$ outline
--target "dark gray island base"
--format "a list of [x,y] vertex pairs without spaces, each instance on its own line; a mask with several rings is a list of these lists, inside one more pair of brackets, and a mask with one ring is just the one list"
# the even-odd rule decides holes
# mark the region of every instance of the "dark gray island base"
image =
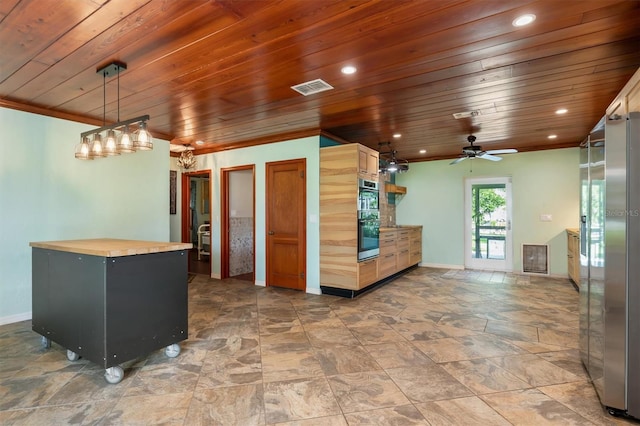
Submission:
[[43,336],[43,344],[49,348],[51,340],[67,349],[67,357],[73,361],[82,357],[105,368],[105,379],[111,383],[119,383],[125,374],[119,364],[162,348],[169,357],[176,357],[180,351],[179,342],[188,338],[187,287],[188,250],[192,244],[106,239],[95,239],[36,243],[31,243],[32,249],[32,329]]

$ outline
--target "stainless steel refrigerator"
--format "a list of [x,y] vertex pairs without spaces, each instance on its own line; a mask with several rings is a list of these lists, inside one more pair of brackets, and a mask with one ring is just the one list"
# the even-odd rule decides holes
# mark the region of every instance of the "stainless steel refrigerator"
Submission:
[[580,263],[580,347],[582,360],[593,382],[601,402],[613,415],[627,415],[640,419],[640,112],[632,112],[625,116],[617,115],[603,118],[582,145],[580,155],[581,190]]

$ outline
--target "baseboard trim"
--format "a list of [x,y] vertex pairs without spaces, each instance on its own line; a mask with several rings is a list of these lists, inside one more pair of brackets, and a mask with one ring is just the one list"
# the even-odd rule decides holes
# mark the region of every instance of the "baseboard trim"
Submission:
[[436,268],[445,269],[463,270],[465,269],[464,265],[451,265],[447,264],[427,263],[420,263],[419,266],[424,267]]
[[32,319],[32,312],[24,312],[26,313],[17,314],[4,317],[0,317],[0,325],[4,325],[23,321]]

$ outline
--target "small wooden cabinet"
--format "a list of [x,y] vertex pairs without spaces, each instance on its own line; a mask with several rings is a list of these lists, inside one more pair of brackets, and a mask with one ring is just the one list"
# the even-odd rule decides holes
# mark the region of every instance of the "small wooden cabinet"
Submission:
[[363,145],[358,145],[358,173],[359,177],[364,179],[378,181],[379,161],[379,153],[376,151]]
[[378,279],[378,265],[379,263],[377,258],[366,260],[358,263],[358,289],[361,289],[377,281]]
[[571,280],[578,286],[580,285],[580,240],[579,233],[577,229],[567,229],[567,241],[568,245],[567,250],[568,270],[568,274]]

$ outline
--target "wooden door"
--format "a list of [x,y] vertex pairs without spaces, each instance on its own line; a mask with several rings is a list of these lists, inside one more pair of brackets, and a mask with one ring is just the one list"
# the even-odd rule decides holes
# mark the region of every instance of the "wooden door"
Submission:
[[266,285],[302,290],[306,290],[306,164],[305,159],[266,163],[266,274]]

